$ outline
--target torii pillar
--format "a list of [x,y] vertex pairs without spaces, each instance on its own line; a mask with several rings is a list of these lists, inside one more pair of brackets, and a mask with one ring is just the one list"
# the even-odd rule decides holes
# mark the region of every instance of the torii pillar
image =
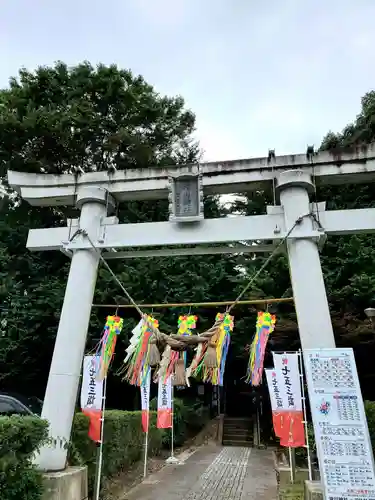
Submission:
[[317,348],[335,348],[335,342],[327,297],[320,260],[318,244],[319,237],[306,237],[306,233],[313,231],[315,225],[313,219],[305,216],[311,212],[309,197],[309,193],[314,192],[314,186],[309,174],[300,170],[288,170],[280,173],[277,182],[277,188],[284,214],[286,231],[290,230],[299,218],[303,217],[301,221],[293,230],[287,240],[287,249],[291,281],[302,349]]
[[[54,349],[43,406],[42,417],[50,423],[49,435],[58,442],[42,448],[35,460],[40,470],[53,471],[65,470],[67,455],[67,445],[70,440],[72,423],[76,407],[77,396],[94,293],[100,256],[100,250],[90,249],[78,249],[73,251],[69,274]],[[105,189],[96,186],[80,188],[77,196],[76,205],[81,211],[79,221],[79,228],[86,230],[93,241],[97,240],[100,227],[103,223],[108,211],[113,210],[115,205],[113,198]]]

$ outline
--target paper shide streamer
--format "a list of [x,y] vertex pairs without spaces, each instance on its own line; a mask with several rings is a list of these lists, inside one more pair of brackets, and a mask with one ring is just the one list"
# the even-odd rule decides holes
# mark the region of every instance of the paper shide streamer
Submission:
[[262,378],[264,359],[267,344],[270,334],[274,331],[276,322],[276,316],[271,314],[268,312],[263,312],[259,311],[256,324],[256,331],[250,350],[250,354],[246,377],[246,382],[254,386],[259,386],[262,382]]
[[151,368],[154,364],[151,354],[153,345],[157,349],[153,342],[154,328],[158,328],[158,321],[150,315],[144,315],[132,332],[132,336],[130,340],[130,344],[126,350],[127,355],[124,361],[125,367],[125,374],[124,379],[132,385],[141,386],[148,376]]

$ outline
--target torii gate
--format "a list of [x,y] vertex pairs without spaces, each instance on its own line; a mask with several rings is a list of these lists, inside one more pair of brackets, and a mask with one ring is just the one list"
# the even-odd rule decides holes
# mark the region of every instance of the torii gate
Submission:
[[[78,227],[85,230],[97,249],[105,251],[103,255],[106,259],[168,255],[205,254],[222,252],[257,251],[269,252],[277,242],[286,238],[290,271],[302,348],[325,348],[336,347],[319,256],[319,246],[326,235],[358,234],[375,231],[375,209],[325,211],[325,203],[310,204],[309,195],[314,189],[314,181],[322,185],[371,182],[375,180],[375,145],[356,149],[347,154],[320,153],[315,155],[309,149],[307,154],[262,158],[162,168],[133,169],[115,172],[96,172],[62,176],[8,172],[8,182],[30,205],[47,206],[76,205],[81,211],[79,219],[68,221],[67,227],[46,229],[30,229],[26,246],[32,251],[47,250],[61,250],[72,258],[44,402],[42,416],[50,422],[50,437],[69,442],[100,255],[82,234],[70,240]],[[281,205],[267,207],[267,215],[243,216],[206,220],[202,214],[202,194],[221,194],[276,188]],[[116,203],[126,200],[148,200],[170,198],[171,216],[169,221],[152,223],[118,224],[117,217],[111,217]],[[65,469],[67,452],[64,446],[44,447],[37,461],[41,469],[55,471]],[[166,248],[162,250],[141,250],[145,247],[193,245],[189,248]],[[243,241],[254,241],[256,245],[231,245]],[[320,225],[311,217],[305,216],[312,212],[319,218]],[[204,246],[213,243],[223,244],[220,248]],[[138,247],[137,251],[116,250]],[[188,203],[184,205],[184,195]]]

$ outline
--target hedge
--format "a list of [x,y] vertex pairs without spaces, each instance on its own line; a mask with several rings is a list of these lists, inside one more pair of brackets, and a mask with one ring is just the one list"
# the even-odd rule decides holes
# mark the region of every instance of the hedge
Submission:
[[[144,442],[144,435],[141,425],[141,412],[128,412],[113,410],[105,410],[102,478],[108,478],[123,470],[142,457]],[[95,478],[95,469],[97,449],[95,443],[88,438],[88,418],[78,412],[75,417],[69,455],[69,464],[74,465],[87,465],[88,469],[89,491],[93,489]],[[155,455],[161,451],[163,436],[164,432],[156,429],[156,413],[151,411],[150,418],[149,441],[149,455]]]
[[15,416],[5,417],[0,417],[0,500],[39,500],[43,494],[42,474],[34,468],[31,462],[34,452],[47,440],[48,430],[47,422],[46,422],[37,417],[21,416]]

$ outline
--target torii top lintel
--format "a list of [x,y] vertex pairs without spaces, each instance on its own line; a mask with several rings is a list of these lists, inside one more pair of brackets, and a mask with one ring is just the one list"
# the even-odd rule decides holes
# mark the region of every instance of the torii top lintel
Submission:
[[281,171],[292,169],[301,169],[313,175],[318,184],[332,184],[361,183],[375,181],[375,143],[368,146],[359,146],[346,151],[325,151],[315,154],[311,157],[305,154],[277,156],[271,160],[267,157],[219,162],[202,163],[198,165],[184,165],[165,168],[156,167],[122,170],[111,174],[105,171],[84,173],[80,175],[65,174],[61,175],[22,173],[8,170],[8,181],[10,186],[20,193],[22,197],[32,205],[50,206],[73,205],[79,187],[96,185],[107,189],[118,201],[167,198],[169,180],[171,176],[200,172],[202,176],[204,192],[208,194],[225,194],[239,192],[247,192],[269,187]]

